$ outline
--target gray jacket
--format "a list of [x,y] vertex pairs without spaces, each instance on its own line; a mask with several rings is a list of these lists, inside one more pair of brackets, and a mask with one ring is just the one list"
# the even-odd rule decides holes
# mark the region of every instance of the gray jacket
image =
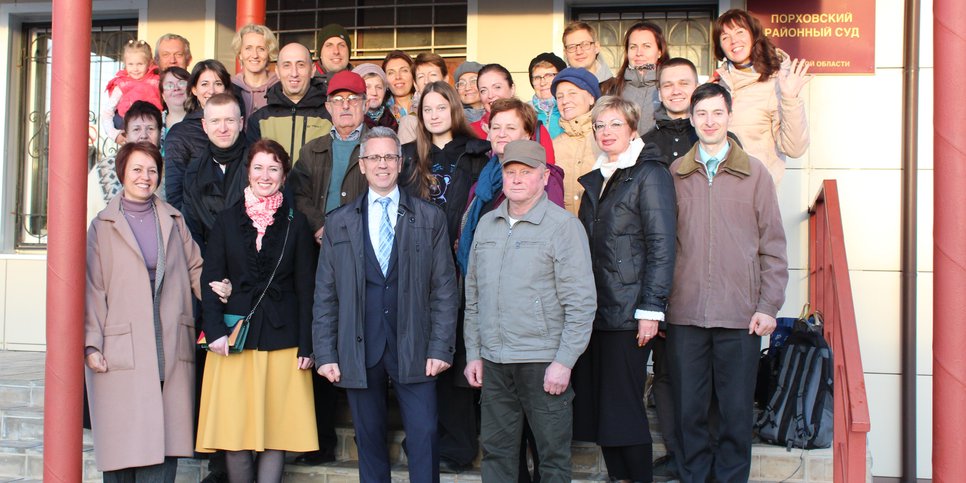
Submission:
[[618,95],[618,89],[622,98],[639,106],[641,110],[641,115],[637,126],[638,134],[642,136],[655,127],[656,113],[664,111],[659,96],[659,89],[656,70],[646,70],[642,76],[636,69],[628,67],[624,73],[623,79],[613,78],[601,84],[602,95]]
[[550,202],[544,193],[538,203],[511,228],[506,200],[481,219],[475,233],[466,280],[466,301],[464,332],[468,363],[481,358],[498,363],[557,362],[571,369],[588,344],[596,309],[596,292],[587,236],[579,221],[572,214]]

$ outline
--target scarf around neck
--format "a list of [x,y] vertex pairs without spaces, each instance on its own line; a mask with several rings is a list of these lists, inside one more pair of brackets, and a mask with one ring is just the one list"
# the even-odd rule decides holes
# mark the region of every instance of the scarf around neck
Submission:
[[240,161],[244,154],[246,147],[246,141],[243,134],[241,132],[234,144],[227,148],[221,148],[217,146],[209,141],[209,149],[214,159],[218,164],[225,165],[234,161]]
[[250,186],[244,188],[245,205],[246,213],[252,221],[252,225],[257,230],[256,243],[256,250],[260,252],[262,245],[262,240],[268,227],[274,223],[274,216],[276,212],[281,205],[283,200],[283,193],[279,191],[265,198],[259,198],[253,192]]
[[553,109],[556,105],[556,99],[552,97],[547,99],[542,99],[534,95],[532,99],[532,104],[539,110],[545,113],[549,116],[552,113]]
[[598,157],[597,161],[593,169],[599,169],[606,182],[615,173],[617,169],[623,169],[631,167],[635,165],[639,156],[645,145],[644,141],[641,138],[637,137],[630,141],[628,148],[624,152],[619,155],[617,160],[611,162],[607,153],[601,153]]

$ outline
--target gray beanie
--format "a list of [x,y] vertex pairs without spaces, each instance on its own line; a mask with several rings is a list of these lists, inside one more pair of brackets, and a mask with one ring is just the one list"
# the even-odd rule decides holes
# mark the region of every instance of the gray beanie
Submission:
[[375,64],[367,63],[363,63],[352,69],[353,73],[357,74],[364,79],[367,75],[374,74],[378,75],[383,82],[384,86],[388,87],[388,80],[386,75],[382,68]]
[[473,61],[466,61],[458,66],[455,72],[454,78],[454,82],[458,82],[460,78],[463,74],[472,73],[478,73],[482,68],[484,66],[477,62]]

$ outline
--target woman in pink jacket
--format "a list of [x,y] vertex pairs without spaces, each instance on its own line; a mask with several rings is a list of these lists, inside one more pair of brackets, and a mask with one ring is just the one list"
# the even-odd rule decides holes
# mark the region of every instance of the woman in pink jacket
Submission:
[[765,164],[776,184],[780,183],[785,169],[786,157],[798,158],[804,154],[809,144],[809,133],[804,104],[800,96],[802,88],[812,77],[807,75],[808,63],[803,59],[792,60],[785,52],[775,47],[764,34],[760,22],[743,10],[732,8],[714,21],[715,54],[718,60],[726,60],[715,72],[712,82],[718,82],[730,91],[733,101],[733,117],[729,128],[740,140],[745,151]]

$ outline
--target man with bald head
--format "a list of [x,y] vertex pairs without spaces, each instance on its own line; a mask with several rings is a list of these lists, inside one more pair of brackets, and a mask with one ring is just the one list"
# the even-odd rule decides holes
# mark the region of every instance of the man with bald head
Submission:
[[284,147],[292,158],[293,164],[298,161],[300,148],[307,142],[329,133],[332,126],[331,118],[325,107],[326,96],[321,81],[312,76],[313,63],[308,49],[299,43],[291,43],[286,45],[279,51],[276,70],[280,82],[267,89],[267,105],[253,113],[248,122],[246,134],[250,144],[262,138],[273,139]]

